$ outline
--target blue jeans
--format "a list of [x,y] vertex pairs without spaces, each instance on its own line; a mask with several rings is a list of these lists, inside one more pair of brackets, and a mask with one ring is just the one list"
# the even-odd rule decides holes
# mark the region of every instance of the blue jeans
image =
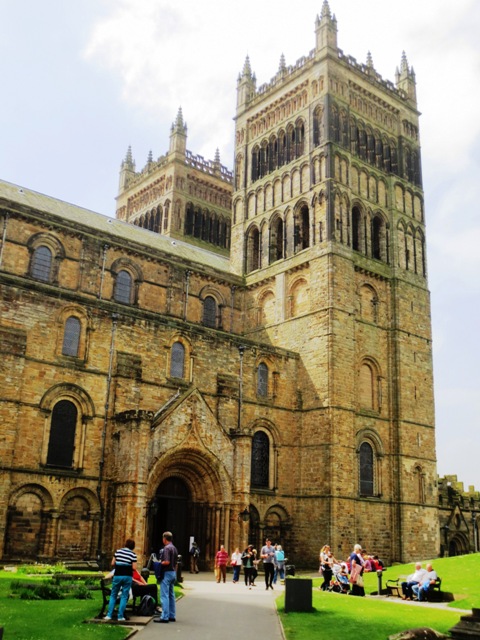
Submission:
[[176,604],[174,590],[174,585],[176,578],[176,571],[166,571],[160,585],[161,595],[162,612],[161,619],[166,620],[176,618]]
[[275,565],[275,569],[273,582],[275,585],[279,576],[280,580],[284,580],[285,576],[284,562],[282,565]]
[[112,618],[113,613],[120,588],[122,589],[121,594],[118,612],[118,619],[124,618],[125,609],[129,598],[129,594],[132,583],[132,576],[113,576],[111,592],[107,616]]
[[240,574],[241,567],[242,566],[238,564],[233,566],[233,580],[234,582],[238,582]]
[[430,583],[428,583],[421,585],[417,584],[412,586],[412,590],[413,592],[417,597],[418,601],[422,601],[426,600],[426,595],[430,587]]

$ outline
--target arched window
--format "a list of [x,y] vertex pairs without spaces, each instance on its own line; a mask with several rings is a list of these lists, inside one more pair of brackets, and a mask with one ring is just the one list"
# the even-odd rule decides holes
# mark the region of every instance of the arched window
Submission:
[[339,133],[339,115],[337,107],[334,105],[332,105],[331,110],[331,136],[333,142],[339,142],[340,138]]
[[78,355],[81,331],[81,322],[76,316],[69,316],[65,322],[62,351],[62,355],[72,356],[77,357]]
[[52,278],[52,251],[47,246],[41,245],[34,250],[31,266],[31,276],[36,279],[45,282],[50,282]]
[[171,351],[171,355],[170,376],[177,378],[184,378],[185,364],[185,349],[184,345],[180,342],[175,342],[172,346]]
[[367,160],[367,135],[363,125],[359,124],[357,129],[358,133],[358,154],[362,160]]
[[374,216],[372,223],[372,256],[374,259],[381,260],[382,258],[382,237],[384,225],[381,216]]
[[252,227],[249,231],[247,239],[247,272],[254,271],[260,267],[260,232],[256,227]]
[[269,439],[266,433],[262,431],[257,431],[254,435],[252,442],[251,467],[251,486],[257,488],[269,488],[269,469],[270,457],[269,452],[270,446]]
[[259,177],[259,149],[257,145],[252,151],[252,157],[251,176],[251,180],[252,182],[256,181]]
[[298,122],[296,125],[296,130],[295,141],[296,145],[295,154],[297,158],[302,156],[304,152],[304,145],[305,131],[303,122]]
[[307,205],[303,205],[295,218],[294,241],[295,252],[308,248],[310,243],[310,233],[309,210]]
[[313,143],[315,147],[320,145],[322,142],[322,127],[323,125],[322,120],[323,112],[321,106],[317,106],[314,111],[313,116]]
[[374,395],[374,390],[375,386],[374,382],[374,372],[371,366],[367,363],[363,363],[360,370],[359,379],[359,396],[360,406],[365,409],[369,409],[373,410],[375,408]]
[[360,290],[360,301],[361,315],[362,319],[372,322],[377,322],[378,310],[378,303],[379,305],[378,297],[374,289],[368,285],[363,285]]
[[212,328],[216,328],[217,324],[217,303],[215,299],[211,296],[206,296],[203,303],[203,323],[204,325]]
[[273,222],[270,229],[269,263],[272,263],[283,258],[284,254],[283,248],[284,246],[284,228],[283,221],[278,215]]
[[124,270],[120,270],[116,276],[114,292],[114,300],[121,303],[130,304],[132,296],[132,276],[128,271]]
[[277,165],[278,167],[283,166],[286,162],[286,136],[284,131],[280,131],[278,137],[278,154]]
[[363,442],[360,447],[359,454],[359,470],[360,490],[360,494],[364,496],[374,496],[374,454],[372,446],[368,442]]
[[356,251],[361,251],[361,220],[362,218],[361,213],[357,206],[352,209],[352,249]]
[[47,465],[62,467],[72,467],[73,461],[74,448],[77,417],[77,408],[71,401],[65,400],[61,400],[55,404],[52,412],[50,432],[47,457]]
[[193,235],[194,221],[194,212],[192,203],[188,203],[186,206],[185,227],[185,234],[188,235]]
[[420,504],[425,504],[425,475],[421,467],[417,466],[414,470],[414,473],[416,477],[416,483],[417,499]]
[[264,363],[260,363],[257,369],[257,394],[262,397],[268,397],[268,366]]

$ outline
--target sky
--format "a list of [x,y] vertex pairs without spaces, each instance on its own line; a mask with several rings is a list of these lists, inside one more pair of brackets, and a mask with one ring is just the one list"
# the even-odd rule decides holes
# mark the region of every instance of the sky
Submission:
[[[103,214],[114,216],[120,164],[130,144],[138,171],[144,167],[150,151],[156,159],[168,150],[170,127],[181,105],[188,128],[187,149],[212,160],[218,147],[222,163],[232,168],[237,77],[248,54],[259,86],[276,75],[282,52],[288,67],[315,48],[314,22],[324,0],[95,0],[0,0],[0,178]],[[480,2],[476,0],[329,0],[338,23],[338,45],[345,53],[364,63],[370,50],[376,70],[387,80],[393,81],[404,50],[416,74],[426,211],[429,287],[431,291],[438,473],[458,475],[458,479],[480,491],[480,342],[479,338],[480,240],[480,43]]]

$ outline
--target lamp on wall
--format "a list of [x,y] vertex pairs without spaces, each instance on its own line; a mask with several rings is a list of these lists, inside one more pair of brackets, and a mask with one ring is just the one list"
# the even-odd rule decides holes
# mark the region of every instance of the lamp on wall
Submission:
[[250,518],[250,512],[249,512],[247,507],[245,507],[243,511],[239,514],[239,520],[241,520],[244,522],[248,522]]

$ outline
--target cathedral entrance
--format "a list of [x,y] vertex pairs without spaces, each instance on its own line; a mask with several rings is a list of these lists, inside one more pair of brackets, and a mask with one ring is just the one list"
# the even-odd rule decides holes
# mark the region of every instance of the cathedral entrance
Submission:
[[163,547],[162,534],[166,531],[171,531],[174,535],[174,543],[184,559],[188,558],[189,528],[189,518],[191,498],[187,485],[179,478],[171,477],[164,480],[159,486],[150,508],[150,542],[151,550],[156,553]]
[[[182,557],[184,569],[189,570],[189,550],[192,537],[200,548],[199,566],[201,570],[212,569],[215,555],[221,543],[230,548],[231,542],[235,546],[243,543],[245,537],[244,526],[239,520],[239,514],[244,507],[243,499],[240,507],[233,497],[232,479],[226,471],[227,467],[222,458],[231,465],[233,461],[233,450],[230,442],[214,421],[213,415],[197,391],[189,391],[184,403],[174,411],[158,418],[153,427],[165,442],[180,444],[159,455],[151,470],[147,488],[147,513],[145,543],[145,550],[157,553],[162,546],[162,532],[172,531],[174,543]],[[207,439],[209,446],[215,453],[203,446],[203,436]]]

